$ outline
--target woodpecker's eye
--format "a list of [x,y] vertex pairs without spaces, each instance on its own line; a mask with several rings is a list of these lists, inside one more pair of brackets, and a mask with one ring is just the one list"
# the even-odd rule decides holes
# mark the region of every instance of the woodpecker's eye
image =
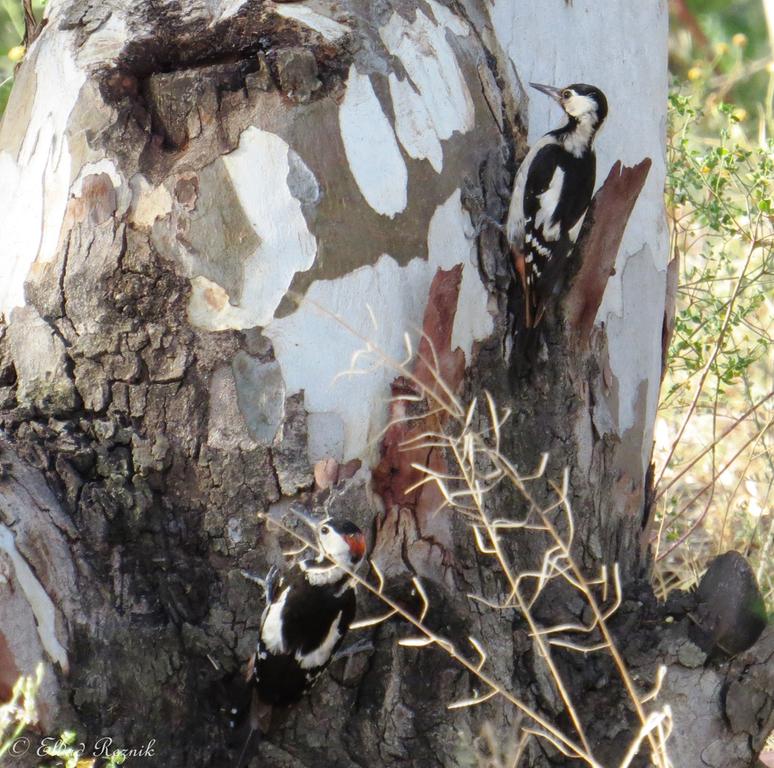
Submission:
[[323,526],[321,529],[321,534],[327,534],[330,532],[330,528],[327,526]]
[[562,92],[562,97],[566,99],[567,99],[571,98],[572,94],[572,92],[568,89],[567,89]]

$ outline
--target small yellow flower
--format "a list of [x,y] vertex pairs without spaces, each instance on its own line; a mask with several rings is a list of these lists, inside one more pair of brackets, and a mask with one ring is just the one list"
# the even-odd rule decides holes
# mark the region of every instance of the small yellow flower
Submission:
[[733,45],[742,48],[746,46],[748,42],[748,37],[743,33],[737,33],[733,35],[732,40]]
[[742,122],[746,120],[748,115],[747,111],[743,108],[739,107],[739,108],[734,109],[732,113],[732,117],[738,122]]
[[9,50],[7,55],[10,60],[15,63],[20,61],[23,59],[26,52],[26,47],[22,45],[18,45],[13,47]]
[[729,50],[728,44],[722,42],[715,44],[714,49],[716,55],[721,56],[725,55]]
[[700,171],[703,175],[707,175],[711,172],[711,168],[709,166],[705,165],[700,169]]
[[687,78],[691,81],[695,81],[699,80],[702,76],[702,68],[695,66],[689,69],[687,73]]

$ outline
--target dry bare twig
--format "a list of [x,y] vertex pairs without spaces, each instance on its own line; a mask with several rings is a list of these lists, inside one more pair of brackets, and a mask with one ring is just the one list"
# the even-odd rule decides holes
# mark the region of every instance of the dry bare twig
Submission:
[[[481,688],[470,697],[446,704],[449,709],[473,708],[498,696],[513,705],[525,719],[514,768],[524,751],[527,738],[534,737],[549,743],[561,753],[594,768],[604,768],[594,755],[576,705],[551,652],[555,648],[587,654],[609,652],[639,721],[639,730],[618,768],[627,768],[646,742],[655,766],[671,768],[665,744],[672,726],[669,705],[647,711],[646,707],[657,695],[666,670],[660,668],[652,691],[638,692],[607,624],[621,603],[621,588],[617,565],[602,568],[600,576],[588,580],[573,557],[574,520],[569,500],[569,474],[566,470],[560,485],[552,484],[555,500],[542,507],[530,493],[529,483],[545,475],[548,456],[543,456],[535,472],[522,476],[501,451],[501,430],[511,414],[499,411],[492,397],[486,392],[483,416],[476,400],[465,408],[438,371],[438,358],[431,340],[421,335],[431,352],[431,361],[416,354],[407,334],[404,360],[392,359],[339,317],[318,306],[319,310],[361,340],[364,346],[353,354],[349,370],[339,375],[360,375],[365,359],[369,369],[382,364],[410,382],[416,394],[391,400],[427,405],[418,417],[404,410],[385,429],[435,413],[447,416],[447,426],[441,431],[426,430],[409,438],[400,448],[406,451],[422,448],[443,449],[453,460],[454,469],[442,471],[413,462],[412,467],[423,475],[406,493],[432,482],[437,488],[446,507],[461,515],[470,528],[477,549],[482,556],[491,557],[506,580],[509,592],[500,603],[473,594],[468,597],[493,610],[516,609],[526,622],[536,653],[543,659],[572,724],[573,734],[567,733],[508,689],[487,670],[488,653],[480,640],[471,636],[465,639],[476,655],[472,661],[452,638],[441,637],[424,621],[431,607],[427,593],[418,578],[411,579],[422,606],[414,615],[385,592],[385,580],[376,562],[370,561],[376,580],[374,584],[344,567],[351,578],[385,605],[386,613],[357,622],[352,628],[371,627],[398,616],[411,625],[418,634],[400,639],[399,645],[409,648],[437,647],[470,673]],[[566,624],[542,627],[532,611],[538,597],[555,578],[563,580],[584,597],[593,617],[589,624]],[[508,533],[520,529],[547,535],[549,541],[538,569],[516,572],[507,556],[506,539]],[[486,508],[486,496],[501,483],[510,483],[523,497],[528,511],[522,519],[492,518]],[[316,545],[280,521],[268,518],[271,523],[313,549]],[[410,364],[418,359],[430,375],[429,384],[415,376]],[[583,642],[572,639],[572,634],[591,639]],[[478,420],[486,425],[478,431],[473,426]],[[601,591],[601,602],[594,592]]]

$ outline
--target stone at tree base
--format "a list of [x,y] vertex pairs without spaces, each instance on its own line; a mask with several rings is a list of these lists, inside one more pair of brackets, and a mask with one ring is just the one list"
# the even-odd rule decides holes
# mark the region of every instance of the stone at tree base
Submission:
[[754,644],[766,625],[765,605],[752,568],[744,557],[736,551],[729,551],[713,559],[701,580],[695,594],[696,607],[691,616],[693,620],[689,633],[692,640],[713,658],[718,655],[733,656],[745,650]]

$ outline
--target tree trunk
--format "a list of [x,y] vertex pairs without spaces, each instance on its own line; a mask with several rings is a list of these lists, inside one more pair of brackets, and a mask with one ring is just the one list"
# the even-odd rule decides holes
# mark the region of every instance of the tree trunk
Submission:
[[[575,529],[573,557],[591,578],[604,565],[619,564],[625,599],[610,624],[641,692],[653,685],[659,664],[667,665],[666,701],[674,707],[676,765],[749,766],[771,721],[770,632],[730,663],[712,656],[719,641],[687,637],[696,598],[658,607],[647,584],[649,462],[662,359],[667,257],[662,207],[666,8],[614,2],[602,10],[582,2],[406,3],[113,0],[110,4],[50,0],[47,23],[21,68],[0,131],[3,304],[7,319],[0,345],[0,406],[8,442],[0,534],[0,694],[39,657],[47,661],[41,729],[74,728],[90,750],[101,737],[130,750],[153,744],[149,764],[192,767],[233,763],[220,696],[251,653],[261,609],[260,590],[240,573],[279,564],[289,537],[266,523],[299,502],[314,513],[344,514],[369,531],[372,557],[386,577],[388,593],[416,611],[415,575],[430,597],[429,626],[462,649],[471,635],[487,650],[487,672],[526,705],[520,709],[500,695],[475,708],[445,709],[480,685],[441,646],[416,650],[395,644],[413,630],[395,619],[368,630],[374,649],[335,663],[310,696],[286,715],[259,746],[254,766],[468,766],[482,760],[482,727],[501,746],[516,742],[538,715],[577,742],[579,731],[520,612],[488,610],[468,594],[499,602],[509,594],[504,573],[474,545],[470,529],[456,512],[435,513],[441,496],[431,485],[412,491],[417,462],[453,471],[448,452],[402,450],[405,440],[429,427],[454,432],[455,421],[417,406],[414,424],[387,423],[412,407],[411,394],[438,394],[434,371],[463,402],[491,391],[498,408],[514,412],[502,431],[501,452],[526,474],[548,453],[545,473],[529,486],[537,506],[548,506],[566,467]],[[544,355],[529,371],[508,357],[512,313],[519,310],[508,252],[497,227],[507,208],[514,171],[526,148],[526,98],[521,81],[591,81],[604,89],[614,109],[599,146],[599,180],[617,159],[586,224],[575,281],[546,319]],[[618,766],[639,728],[609,654],[553,655],[598,765]],[[547,589],[532,611],[541,628],[584,618],[584,603],[565,586]],[[546,535],[517,530],[504,545],[514,574],[541,563]],[[530,511],[514,488],[498,487],[485,501],[493,517],[520,518]],[[569,760],[542,738],[531,738],[522,765],[565,765]],[[343,378],[366,341],[381,352],[381,365]],[[406,370],[383,362],[402,359],[406,332],[420,353]],[[530,137],[547,127],[548,113],[531,112]],[[385,610],[362,593],[363,616]]]

